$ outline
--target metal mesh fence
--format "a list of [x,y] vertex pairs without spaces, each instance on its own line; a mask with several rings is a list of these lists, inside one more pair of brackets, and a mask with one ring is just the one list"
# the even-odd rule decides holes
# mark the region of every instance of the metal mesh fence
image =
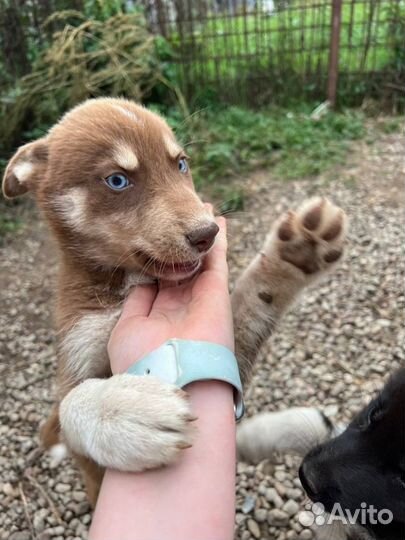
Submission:
[[[405,98],[405,0],[150,0],[144,1],[150,26],[168,39],[173,49],[181,88],[189,99],[198,98],[213,94],[224,101],[259,105],[274,102],[280,103],[294,99],[325,99],[333,78],[338,76],[337,97],[342,103],[357,104],[368,97],[379,99],[392,105]],[[329,63],[334,49],[340,61],[335,67]],[[332,33],[332,15],[334,11],[338,25]]]

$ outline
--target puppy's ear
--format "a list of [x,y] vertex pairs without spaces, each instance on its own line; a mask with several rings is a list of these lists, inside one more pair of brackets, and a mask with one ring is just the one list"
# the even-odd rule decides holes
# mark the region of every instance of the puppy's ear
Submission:
[[5,171],[2,187],[5,198],[12,198],[24,194],[29,191],[35,190],[37,184],[45,174],[48,162],[48,143],[46,138],[43,138],[27,144],[19,148],[15,155],[11,159]]

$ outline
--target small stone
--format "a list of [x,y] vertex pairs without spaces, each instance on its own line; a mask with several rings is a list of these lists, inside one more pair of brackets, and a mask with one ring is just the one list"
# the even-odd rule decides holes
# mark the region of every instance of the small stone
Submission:
[[312,540],[313,536],[313,534],[311,530],[309,529],[303,529],[299,534],[299,539],[302,540]]
[[243,513],[245,513],[246,514],[251,512],[254,508],[256,499],[253,497],[249,495],[245,497],[245,499],[241,508]]
[[274,486],[276,490],[281,497],[284,497],[286,494],[286,489],[287,489],[283,483],[279,482],[275,482]]
[[255,510],[254,515],[255,520],[260,523],[265,522],[267,518],[267,510],[263,509],[264,508],[260,508]]
[[235,518],[235,520],[238,525],[243,522],[245,521],[246,517],[243,513],[237,512]]
[[9,496],[13,496],[15,493],[15,491],[13,487],[10,483],[4,483],[2,487],[2,490],[5,495]]
[[339,381],[333,386],[330,392],[332,396],[336,397],[340,397],[343,393],[345,389],[345,384],[341,381]]
[[31,540],[31,536],[29,531],[25,530],[26,531],[18,531],[11,534],[8,538],[8,540]]
[[89,506],[88,502],[84,501],[83,502],[77,503],[72,506],[73,511],[76,516],[81,516],[85,514],[89,511]]
[[283,511],[277,508],[273,509],[268,512],[268,523],[277,527],[287,526],[289,520],[289,516]]
[[291,488],[287,491],[287,495],[290,499],[297,500],[301,499],[302,495],[303,495],[302,490],[301,490],[297,488]]
[[33,524],[35,531],[39,533],[43,531],[45,527],[45,519],[48,513],[47,509],[41,509],[36,512],[35,513],[33,519]]
[[57,519],[56,519],[55,515],[52,514],[48,516],[47,520],[49,524],[53,527],[56,527],[58,523]]
[[261,532],[259,527],[257,523],[252,519],[248,519],[247,524],[247,526],[250,532],[254,537],[254,538],[259,539],[261,536]]
[[63,517],[64,521],[69,522],[72,518],[74,514],[73,513],[71,510],[67,510],[63,515]]
[[283,505],[282,510],[284,511],[290,516],[292,516],[298,513],[300,507],[298,503],[295,501],[291,499],[290,499]]
[[37,536],[37,540],[49,540],[51,539],[51,535],[47,532],[44,531],[44,532],[39,533]]
[[74,490],[72,494],[72,499],[76,502],[81,502],[86,500],[86,493],[83,491]]
[[273,503],[273,505],[277,508],[281,508],[283,504],[283,500],[274,488],[268,488],[266,492],[265,497],[268,502]]
[[68,484],[61,483],[57,483],[55,486],[54,490],[58,493],[62,494],[71,491],[71,486]]
[[284,482],[286,478],[286,473],[283,471],[276,471],[274,475],[275,479],[280,482]]
[[370,367],[372,371],[373,371],[380,374],[384,374],[386,370],[386,366],[384,365],[374,364],[376,365],[374,365]]
[[244,462],[238,462],[237,465],[237,473],[240,474],[241,474],[245,473],[248,467],[248,464]]

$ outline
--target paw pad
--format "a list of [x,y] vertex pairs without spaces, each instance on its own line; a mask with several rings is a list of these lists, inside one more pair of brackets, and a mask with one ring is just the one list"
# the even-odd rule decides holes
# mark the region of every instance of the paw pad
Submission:
[[335,239],[341,232],[343,223],[343,212],[340,212],[339,214],[324,233],[322,235],[322,239],[326,241],[330,241]]
[[290,211],[278,222],[277,235],[279,242],[279,253],[282,259],[298,268],[306,275],[318,273],[326,269],[339,260],[343,253],[343,245],[345,237],[346,216],[342,210],[324,198],[317,198],[306,202],[295,212]]
[[305,228],[312,231],[318,228],[321,221],[322,211],[325,201],[323,198],[320,203],[315,206],[304,215],[302,223]]
[[291,212],[288,212],[287,217],[281,224],[278,230],[278,235],[279,239],[283,241],[290,241],[294,233],[292,228],[293,212],[289,211]]
[[332,263],[336,261],[341,257],[342,253],[342,251],[338,250],[332,250],[324,255],[324,261],[327,263]]

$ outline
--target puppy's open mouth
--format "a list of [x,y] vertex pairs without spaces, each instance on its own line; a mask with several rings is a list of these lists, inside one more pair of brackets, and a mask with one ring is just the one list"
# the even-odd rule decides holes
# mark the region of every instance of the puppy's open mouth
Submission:
[[186,262],[176,263],[166,263],[162,264],[157,261],[155,264],[156,269],[159,275],[165,276],[173,274],[177,276],[182,274],[186,275],[190,275],[195,273],[200,266],[201,262],[200,258],[199,260]]
[[161,278],[168,280],[181,280],[192,276],[200,269],[202,262],[202,257],[193,261],[178,262],[168,261],[161,261],[153,257],[149,257],[144,267],[147,274],[152,274],[154,277]]

